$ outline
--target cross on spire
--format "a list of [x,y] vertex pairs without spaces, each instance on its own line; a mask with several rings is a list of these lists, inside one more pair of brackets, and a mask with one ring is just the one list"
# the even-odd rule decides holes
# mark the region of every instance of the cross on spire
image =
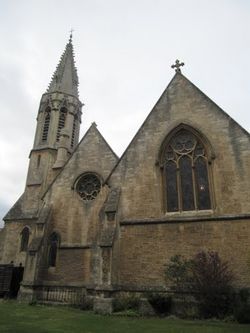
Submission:
[[70,36],[69,41],[72,42],[72,36],[74,31],[71,27],[70,34]]
[[176,64],[171,65],[171,68],[175,68],[175,71],[181,73],[181,71],[180,67],[183,66],[184,66],[184,62],[181,62],[177,59],[175,63]]

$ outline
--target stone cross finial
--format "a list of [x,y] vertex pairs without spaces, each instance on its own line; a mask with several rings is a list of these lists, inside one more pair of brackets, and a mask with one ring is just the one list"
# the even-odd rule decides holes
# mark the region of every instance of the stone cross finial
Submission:
[[72,42],[72,37],[74,30],[72,28],[70,31],[70,40],[69,38],[70,42]]
[[181,74],[181,70],[180,67],[183,66],[184,66],[184,62],[179,63],[181,62],[177,59],[175,63],[175,64],[172,65],[171,68],[175,68],[176,73],[177,72],[180,72]]

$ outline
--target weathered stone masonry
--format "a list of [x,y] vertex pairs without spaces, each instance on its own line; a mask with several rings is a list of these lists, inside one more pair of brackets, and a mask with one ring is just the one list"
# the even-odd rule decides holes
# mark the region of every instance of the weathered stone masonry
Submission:
[[[93,123],[80,142],[78,143],[82,104],[78,96],[78,79],[73,57],[73,47],[70,39],[62,56],[48,89],[41,99],[34,145],[30,155],[30,163],[25,191],[5,217],[5,226],[1,234],[0,258],[3,265],[13,261],[15,265],[22,263],[25,268],[19,297],[23,299],[74,303],[81,302],[87,294],[90,298],[107,297],[104,301],[95,303],[96,308],[110,307],[110,297],[121,291],[140,292],[147,290],[167,290],[164,275],[164,266],[173,255],[180,254],[188,257],[203,249],[218,251],[222,258],[230,262],[236,278],[235,283],[237,287],[250,287],[250,135],[185,77],[178,68],[173,78],[119,160]],[[21,234],[24,227],[29,227],[29,241],[26,251],[20,251]],[[192,153],[194,157],[188,174],[179,167],[175,167],[176,163],[188,162]],[[174,168],[172,175],[165,168],[167,153]],[[174,137],[179,147],[175,152],[167,147]],[[206,190],[206,209],[199,209],[199,202],[205,198]],[[203,162],[203,170],[195,164],[199,157]],[[190,208],[187,199],[195,202],[194,208]],[[196,142],[192,150],[190,140]],[[178,149],[184,151],[182,158]]]

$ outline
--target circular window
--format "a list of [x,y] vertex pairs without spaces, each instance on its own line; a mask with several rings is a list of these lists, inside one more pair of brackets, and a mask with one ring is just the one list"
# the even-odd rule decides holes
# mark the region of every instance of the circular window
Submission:
[[77,183],[76,188],[76,190],[81,198],[85,201],[87,201],[94,200],[97,196],[100,191],[101,187],[101,183],[99,179],[96,175],[92,174],[86,174],[82,176]]

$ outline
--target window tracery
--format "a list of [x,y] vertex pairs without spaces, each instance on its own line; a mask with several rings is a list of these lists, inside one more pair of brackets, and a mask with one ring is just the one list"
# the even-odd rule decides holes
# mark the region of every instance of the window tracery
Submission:
[[99,193],[101,188],[101,182],[99,178],[94,174],[93,173],[89,173],[82,176],[81,176],[76,185],[76,190],[80,197],[85,201],[90,201],[95,199]]
[[199,210],[211,209],[211,193],[209,175],[209,169],[208,158],[206,148],[200,138],[191,131],[190,131],[185,128],[181,128],[167,143],[163,156],[164,186],[166,190],[166,207],[168,212]]

